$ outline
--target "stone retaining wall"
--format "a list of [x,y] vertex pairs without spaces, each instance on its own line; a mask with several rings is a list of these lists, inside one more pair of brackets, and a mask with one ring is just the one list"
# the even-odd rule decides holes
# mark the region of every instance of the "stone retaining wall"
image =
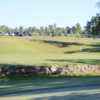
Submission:
[[18,67],[19,66],[10,66],[4,65],[6,66],[0,66],[0,76],[16,75],[37,75],[44,74],[48,74],[55,75],[53,74],[66,75],[83,75],[92,74],[96,74],[100,75],[100,65],[86,65],[72,64],[68,64],[65,66],[54,65],[50,66],[25,66],[27,67],[22,66]]

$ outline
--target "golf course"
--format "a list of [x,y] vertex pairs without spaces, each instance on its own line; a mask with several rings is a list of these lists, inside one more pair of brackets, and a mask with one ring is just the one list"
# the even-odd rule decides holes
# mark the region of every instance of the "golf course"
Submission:
[[69,63],[73,63],[88,64],[100,64],[100,50],[99,45],[100,47],[100,41],[99,39],[87,38],[83,38],[59,37],[36,37],[30,38],[12,37],[0,37],[0,64],[14,64],[31,65],[53,65],[51,64],[65,65]]
[[[91,38],[80,38],[60,37],[30,37],[13,37],[1,36],[0,39],[0,61],[1,67],[6,64],[7,65],[12,65],[11,68],[13,68],[13,65],[17,65],[15,66],[22,65],[26,67],[33,66],[39,67],[37,66],[44,66],[46,67],[54,65],[58,65],[62,67],[68,64],[76,64],[80,65],[80,66],[85,64],[94,65],[99,65],[100,63],[100,48],[99,50],[100,43],[99,39]],[[79,77],[74,76],[70,77],[66,75],[62,76],[44,76],[46,75],[40,76],[34,76],[34,74],[31,76],[24,77],[20,76],[10,77],[1,77],[0,82],[0,99],[3,100],[54,100],[69,100],[74,98],[74,100],[80,99],[81,100],[86,100],[90,99],[95,100],[99,100],[100,86],[100,79],[99,77],[100,73],[97,77],[93,72],[93,75],[87,76],[82,76],[84,77],[78,76]]]
[[100,100],[100,0],[0,0],[0,100]]

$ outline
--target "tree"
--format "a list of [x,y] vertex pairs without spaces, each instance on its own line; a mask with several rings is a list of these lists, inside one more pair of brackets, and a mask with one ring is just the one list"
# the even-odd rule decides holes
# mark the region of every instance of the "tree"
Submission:
[[72,29],[72,34],[75,34],[76,32],[76,27],[74,26],[72,26],[71,31]]
[[45,32],[43,31],[45,31],[43,26],[41,26],[40,29],[40,35],[44,35]]
[[49,36],[54,36],[54,29],[53,25],[49,25],[48,28]]
[[24,30],[22,26],[19,27],[19,31],[21,34]]
[[88,21],[86,26],[85,29],[85,33],[89,34],[93,36],[100,36],[100,14],[96,14],[98,15],[92,17],[90,21]]
[[76,33],[81,34],[82,32],[81,26],[78,22],[75,27],[76,27]]
[[1,25],[0,28],[0,32],[10,32],[11,31],[10,28],[4,25]]

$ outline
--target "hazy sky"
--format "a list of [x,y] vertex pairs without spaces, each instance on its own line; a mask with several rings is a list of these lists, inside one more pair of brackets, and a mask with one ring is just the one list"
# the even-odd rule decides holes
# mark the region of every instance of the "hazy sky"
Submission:
[[43,25],[44,26],[50,24],[54,24],[55,22],[58,26],[62,26],[73,25],[78,22],[83,26],[87,23],[85,22],[91,18],[91,16],[96,15],[97,11],[98,13],[99,11],[96,6],[96,4],[99,0],[0,0],[0,25],[4,25],[3,24],[13,27],[18,26],[26,26],[24,27],[31,26],[39,26]]

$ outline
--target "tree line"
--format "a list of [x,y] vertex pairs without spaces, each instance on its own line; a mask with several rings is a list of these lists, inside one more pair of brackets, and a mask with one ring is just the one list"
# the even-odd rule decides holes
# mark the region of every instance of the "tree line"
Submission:
[[[76,25],[75,25],[71,27],[68,26],[64,27],[59,27],[55,24],[46,26],[45,27],[41,26],[42,27],[38,27],[32,26],[34,27],[29,27],[25,28],[21,26],[19,27],[13,28],[7,27],[9,26],[1,25],[0,28],[0,33],[4,33],[11,32],[9,33],[17,32],[22,34],[22,36],[26,36],[24,35],[29,36],[37,35],[42,36],[72,36],[85,37],[83,36],[88,37],[100,37],[100,13],[99,13],[97,14],[95,15],[97,16],[92,16],[91,18],[86,24],[83,30],[81,26],[78,22]],[[96,4],[98,5],[97,6],[100,8],[100,2]]]
[[82,29],[80,24],[78,22],[75,26],[69,27],[70,26],[63,27],[59,27],[55,24],[53,25],[49,25],[44,27],[42,26],[38,28],[39,27],[32,26],[34,27],[23,28],[22,26],[14,28],[11,28],[7,26],[3,25],[0,26],[0,32],[4,33],[2,32],[6,33],[4,32],[18,32],[22,33],[26,32],[27,34],[30,33],[33,35],[49,36],[63,36],[61,35],[67,36],[69,34],[82,34]]

